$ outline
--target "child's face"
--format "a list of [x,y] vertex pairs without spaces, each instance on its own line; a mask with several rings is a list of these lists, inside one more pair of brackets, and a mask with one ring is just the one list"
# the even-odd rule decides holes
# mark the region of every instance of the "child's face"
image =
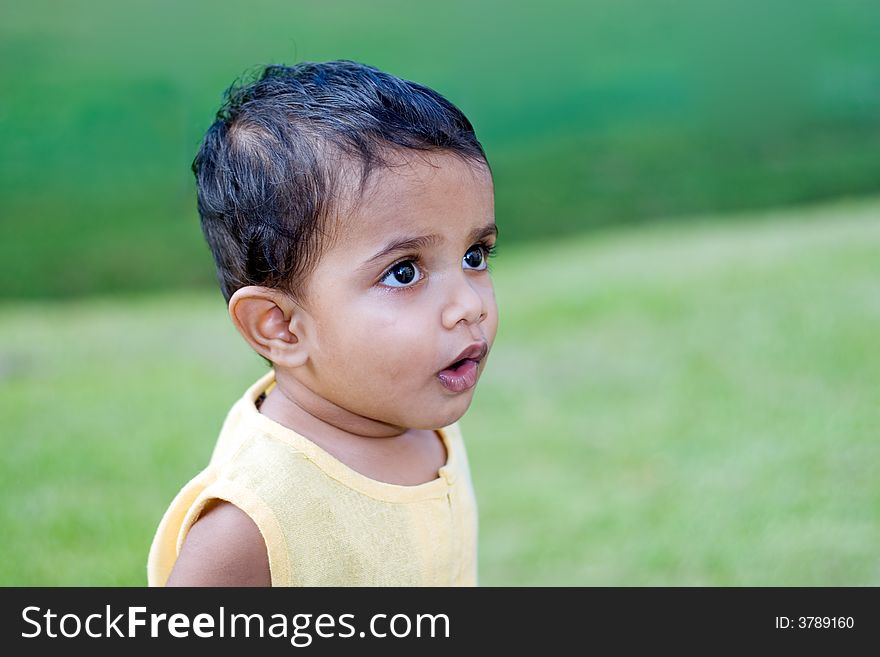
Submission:
[[[308,312],[314,323],[307,370],[310,388],[320,396],[353,413],[405,428],[436,429],[458,420],[470,405],[476,382],[486,363],[486,355],[450,370],[464,351],[473,346],[491,348],[497,330],[498,316],[492,281],[486,266],[486,248],[495,245],[494,189],[489,171],[449,154],[435,154],[408,158],[408,165],[375,172],[369,187],[353,213],[341,219],[337,235],[310,277],[308,288]],[[410,244],[391,250],[387,247],[405,241]]]

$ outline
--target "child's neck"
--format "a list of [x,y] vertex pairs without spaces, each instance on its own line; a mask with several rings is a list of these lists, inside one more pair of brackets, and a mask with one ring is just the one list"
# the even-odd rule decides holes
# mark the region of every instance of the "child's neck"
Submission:
[[397,426],[353,413],[319,396],[291,377],[286,377],[276,370],[276,384],[259,407],[261,413],[315,443],[351,468],[376,480],[398,485],[419,485],[440,477],[438,469],[449,460],[444,443],[438,432]]
[[276,370],[276,384],[266,397],[260,406],[260,413],[281,424],[307,437],[323,436],[340,439],[363,438],[393,438],[401,436],[406,433],[408,429],[354,413],[335,404],[318,395],[291,376],[286,376],[281,372]]

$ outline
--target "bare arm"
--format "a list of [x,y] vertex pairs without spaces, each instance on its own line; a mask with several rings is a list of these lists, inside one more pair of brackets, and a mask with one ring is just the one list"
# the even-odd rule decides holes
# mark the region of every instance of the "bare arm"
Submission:
[[209,504],[188,533],[166,586],[212,587],[217,586],[271,586],[271,580],[266,547],[261,534],[255,523],[239,508],[228,502],[218,500]]

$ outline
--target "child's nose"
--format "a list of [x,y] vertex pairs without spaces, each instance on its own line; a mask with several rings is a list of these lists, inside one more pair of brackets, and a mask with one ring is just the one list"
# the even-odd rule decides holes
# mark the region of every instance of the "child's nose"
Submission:
[[471,324],[480,322],[486,315],[486,303],[480,291],[463,271],[460,275],[454,276],[450,284],[449,296],[442,312],[442,323],[445,328],[452,329],[461,321]]

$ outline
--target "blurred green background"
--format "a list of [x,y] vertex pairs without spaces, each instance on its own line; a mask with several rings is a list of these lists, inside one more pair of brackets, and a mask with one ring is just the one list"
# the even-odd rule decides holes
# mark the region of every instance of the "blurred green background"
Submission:
[[494,168],[501,254],[494,264],[503,324],[488,369],[463,424],[481,511],[480,575],[482,585],[593,584],[852,585],[880,583],[880,489],[876,484],[880,414],[880,280],[880,6],[875,2],[730,2],[603,0],[593,3],[274,1],[241,2],[15,2],[0,0],[0,407],[4,456],[0,465],[0,519],[8,537],[0,547],[0,584],[144,584],[148,543],[171,497],[205,464],[227,408],[265,368],[229,325],[198,224],[190,163],[227,85],[260,64],[349,58],[431,86],[460,106],[472,121]]

